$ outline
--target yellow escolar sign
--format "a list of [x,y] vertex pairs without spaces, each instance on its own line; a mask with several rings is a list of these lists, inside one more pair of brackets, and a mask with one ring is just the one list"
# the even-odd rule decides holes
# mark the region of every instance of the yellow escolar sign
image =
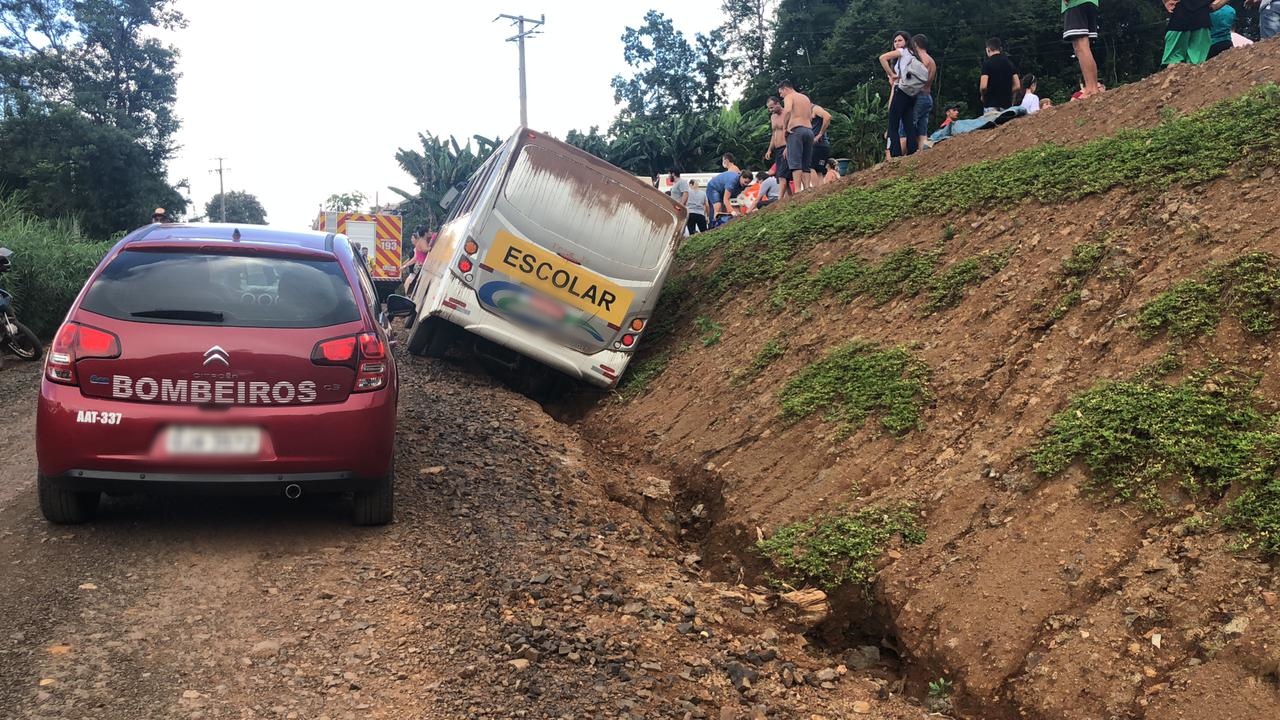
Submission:
[[486,255],[486,265],[587,313],[602,318],[615,327],[621,327],[633,298],[633,292],[581,266],[571,263],[531,242],[522,239],[504,230],[498,230],[494,244]]

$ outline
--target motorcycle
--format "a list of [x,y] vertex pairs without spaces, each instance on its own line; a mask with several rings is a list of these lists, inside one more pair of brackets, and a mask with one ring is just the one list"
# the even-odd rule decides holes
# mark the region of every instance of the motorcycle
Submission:
[[[43,346],[33,331],[17,320],[13,305],[13,296],[0,288],[0,350],[7,350],[19,358],[32,361],[39,360],[43,354]],[[8,272],[11,267],[14,252],[7,248],[0,247],[0,274]]]

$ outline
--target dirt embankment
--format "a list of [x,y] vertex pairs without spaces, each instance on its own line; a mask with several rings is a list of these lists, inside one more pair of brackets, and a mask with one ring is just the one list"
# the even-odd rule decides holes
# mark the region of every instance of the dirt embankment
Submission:
[[[1006,268],[969,290],[958,307],[926,315],[921,297],[875,305],[865,297],[848,304],[827,295],[803,311],[771,311],[765,289],[733,294],[688,314],[707,316],[724,327],[719,343],[705,348],[693,323],[682,326],[660,347],[671,355],[666,369],[637,400],[601,403],[581,425],[619,456],[646,457],[689,488],[714,489],[717,511],[703,551],[726,577],[759,578],[763,565],[751,550],[757,538],[785,524],[842,508],[908,500],[921,510],[928,539],[883,557],[872,608],[848,605],[849,628],[828,628],[827,640],[856,644],[875,631],[898,642],[911,666],[909,689],[922,696],[927,681],[944,675],[955,680],[962,709],[983,718],[1254,718],[1280,715],[1280,577],[1260,556],[1233,551],[1231,533],[1197,533],[1087,490],[1083,468],[1045,479],[1030,470],[1025,455],[1070,398],[1101,379],[1130,377],[1168,352],[1167,338],[1142,339],[1132,321],[1145,302],[1210,265],[1256,251],[1280,255],[1280,216],[1276,212],[1277,160],[1268,158],[1201,186],[1154,191],[1117,190],[1069,204],[1026,204],[900,223],[875,236],[821,243],[804,258],[820,266],[853,252],[874,260],[900,247],[933,247],[946,234],[946,261],[1013,248]],[[946,143],[911,162],[872,171],[847,181],[864,185],[908,169],[925,176],[1051,139],[1075,143],[1125,127],[1156,124],[1167,106],[1186,111],[1238,94],[1257,82],[1280,82],[1280,41],[1194,68],[1178,68],[1105,96]],[[931,399],[921,429],[896,439],[869,421],[847,440],[815,416],[790,426],[779,421],[779,389],[802,368],[853,337],[910,348],[931,369]],[[1258,394],[1274,403],[1280,395],[1272,336],[1252,336],[1226,316],[1215,333],[1185,346],[1187,370],[1217,360],[1261,374]],[[1046,318],[1063,293],[1062,264],[1081,243],[1106,245],[1106,258],[1059,320]],[[785,338],[786,353],[746,386],[732,378],[769,338]],[[1190,514],[1193,500],[1182,496],[1179,517]]]

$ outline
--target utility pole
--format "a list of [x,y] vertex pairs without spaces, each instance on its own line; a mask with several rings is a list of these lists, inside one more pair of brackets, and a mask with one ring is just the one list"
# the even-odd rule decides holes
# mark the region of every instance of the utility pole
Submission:
[[221,208],[220,209],[220,222],[226,222],[225,192],[224,189],[224,174],[226,170],[223,166],[223,161],[227,158],[221,157],[217,157],[218,165],[218,169],[210,170],[210,174],[217,173],[219,177],[219,196]]
[[[537,19],[505,14],[495,17],[495,22],[500,19],[510,19],[518,28],[518,33],[506,41],[518,43],[519,63],[519,83],[521,127],[528,127],[527,108],[526,73],[525,50],[525,39],[541,33],[537,29],[545,24],[545,13]],[[531,25],[526,31],[526,23]]]

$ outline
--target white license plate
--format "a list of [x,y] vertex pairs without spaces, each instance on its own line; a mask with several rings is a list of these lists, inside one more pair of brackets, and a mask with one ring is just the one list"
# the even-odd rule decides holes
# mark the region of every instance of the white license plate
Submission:
[[203,455],[220,456],[257,455],[261,446],[261,429],[252,427],[190,427],[176,426],[169,429],[166,440],[167,451],[170,455],[197,456]]

